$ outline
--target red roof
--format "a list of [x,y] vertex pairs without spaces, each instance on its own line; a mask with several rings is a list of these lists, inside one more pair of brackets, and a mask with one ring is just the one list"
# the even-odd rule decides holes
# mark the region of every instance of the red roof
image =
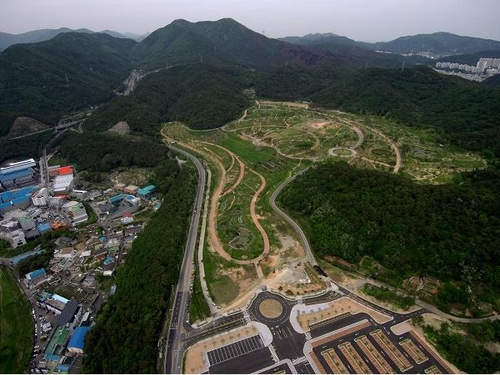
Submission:
[[61,175],[72,174],[73,172],[72,167],[70,166],[67,166],[59,168],[58,173]]

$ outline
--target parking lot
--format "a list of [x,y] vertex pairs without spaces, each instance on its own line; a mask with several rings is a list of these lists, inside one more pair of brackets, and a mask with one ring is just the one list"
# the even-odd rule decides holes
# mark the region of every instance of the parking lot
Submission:
[[262,340],[259,335],[257,335],[234,343],[229,345],[224,346],[208,352],[207,355],[211,366],[213,366],[243,355],[264,347]]
[[314,359],[327,373],[342,373],[346,372],[365,373],[400,373],[404,372],[423,373],[432,368],[442,373],[446,373],[450,371],[409,333],[396,337],[387,330],[382,330],[372,326],[368,326],[356,332],[321,344],[313,349]]

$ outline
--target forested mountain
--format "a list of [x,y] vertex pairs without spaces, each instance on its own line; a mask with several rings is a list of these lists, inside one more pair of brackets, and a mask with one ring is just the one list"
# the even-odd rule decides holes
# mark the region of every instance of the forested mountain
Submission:
[[[315,253],[320,256],[334,255],[356,264],[364,256],[370,256],[383,265],[385,271],[375,277],[401,285],[403,279],[415,275],[423,277],[432,276],[447,284],[437,301],[444,309],[456,305],[473,307],[485,302],[492,304],[496,310],[500,305],[500,280],[498,273],[500,254],[500,205],[498,183],[500,174],[498,170],[471,173],[464,175],[465,183],[461,185],[442,185],[438,186],[417,184],[401,176],[370,170],[354,168],[345,163],[329,163],[316,166],[297,178],[295,182],[287,187],[279,197],[280,202],[302,222]],[[475,297],[464,291],[471,286]]]
[[204,64],[190,64],[192,65],[174,67],[150,74],[143,79],[129,96],[118,96],[100,108],[96,112],[85,124],[85,130],[107,130],[119,121],[126,121],[134,132],[153,133],[158,131],[161,123],[168,121],[181,121],[196,129],[203,129],[219,127],[239,117],[250,104],[250,100],[242,92],[245,87],[245,76],[240,70],[232,68],[225,68]]
[[363,44],[363,42],[358,42],[345,36],[338,35],[333,33],[310,33],[312,34],[307,34],[301,37],[297,36],[289,36],[277,39],[292,44],[307,45],[324,44],[328,43],[337,44],[350,45],[354,45]]
[[381,50],[401,54],[427,52],[439,56],[466,54],[475,53],[488,50],[500,50],[500,41],[466,36],[462,36],[445,32],[438,32],[430,34],[421,34],[409,36],[404,36],[391,41],[373,43],[361,42],[342,36],[331,33],[319,34],[308,34],[302,37],[288,37],[280,38],[280,40],[299,45],[316,46],[348,45],[373,50]]
[[20,44],[12,46],[0,54],[0,136],[7,134],[15,118],[20,115],[29,116],[48,124],[54,124],[64,114],[109,100],[114,96],[113,91],[128,74],[131,69],[131,65],[128,59],[129,52],[136,43],[129,39],[117,39],[105,34],[92,34],[68,32],[59,35],[50,40],[34,44]]
[[72,31],[71,29],[63,27],[65,28],[53,29],[44,29],[31,31],[19,34],[12,34],[8,33],[0,32],[0,51],[4,50],[8,47],[15,44],[24,43],[35,43],[45,41],[51,39],[57,35],[66,32]]
[[201,63],[232,65],[261,69],[271,69],[287,64],[294,64],[304,66],[313,66],[326,61],[335,62],[333,58],[322,52],[313,52],[301,47],[268,38],[245,27],[232,19],[227,18],[212,22],[201,22],[193,23],[183,20],[177,20],[166,26],[153,32],[136,47],[132,55],[135,63],[146,67],[150,69],[182,64]]
[[439,32],[430,34],[421,34],[410,36],[404,36],[388,42],[382,42],[374,43],[372,48],[376,49],[398,53],[407,53],[428,52],[438,56],[453,55],[478,52],[488,50],[500,50],[500,41],[458,35],[445,32]]
[[[62,33],[69,32],[90,33],[94,33],[93,31],[86,29],[77,29],[75,30],[65,27],[57,29],[43,29],[25,32],[26,33],[15,34],[0,32],[0,52],[4,50],[11,45],[23,43],[36,43],[52,39],[54,37]],[[138,35],[130,33],[121,33],[110,30],[104,30],[100,32],[118,38],[126,38],[138,41],[142,40],[147,35]]]

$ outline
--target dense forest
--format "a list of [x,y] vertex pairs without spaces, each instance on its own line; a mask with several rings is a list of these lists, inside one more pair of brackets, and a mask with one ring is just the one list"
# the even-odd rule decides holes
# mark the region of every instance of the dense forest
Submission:
[[164,197],[162,206],[135,241],[124,266],[117,270],[117,291],[104,306],[97,317],[97,322],[86,338],[85,352],[87,353],[83,365],[83,370],[88,373],[157,373],[156,364],[158,356],[157,342],[164,322],[172,285],[176,283],[178,278],[178,267],[182,259],[184,247],[196,182],[196,176],[193,170],[187,167],[180,170],[174,160],[167,160],[157,167],[157,184]]
[[4,137],[0,137],[0,163],[10,160],[18,160],[28,158],[37,158],[42,155],[44,146],[55,136],[52,132],[45,132],[47,133],[38,134],[17,139],[11,139]]
[[109,128],[120,121],[126,121],[134,132],[154,133],[159,131],[160,123],[168,121],[181,121],[195,129],[205,129],[219,127],[241,115],[244,109],[250,105],[250,101],[243,93],[242,73],[237,69],[218,67],[202,64],[195,64],[186,66],[170,68],[146,76],[138,85],[130,96],[117,97],[97,111],[85,124],[85,129],[104,130]]
[[15,118],[19,116],[29,116],[48,124],[56,124],[62,115],[110,100],[114,96],[113,91],[132,69],[127,57],[129,50],[137,43],[131,40],[114,38],[104,34],[63,33],[50,40],[39,43],[13,45],[0,54],[0,136],[7,134]]
[[327,163],[316,166],[297,178],[279,197],[281,204],[300,219],[303,224],[314,251],[318,256],[334,255],[353,263],[359,262],[364,255],[371,256],[385,267],[386,271],[372,276],[400,286],[404,278],[414,275],[435,277],[445,283],[437,297],[438,306],[447,310],[455,305],[474,307],[476,302],[466,290],[469,286],[479,300],[500,308],[500,278],[498,273],[500,241],[500,209],[499,188],[495,183],[500,175],[498,170],[465,174],[463,185],[420,185],[400,176],[372,170],[357,169],[345,163]]
[[77,165],[78,169],[88,171],[93,171],[108,172],[115,168],[136,166],[141,167],[154,167],[161,161],[165,159],[168,149],[164,144],[151,138],[134,136],[121,136],[115,133],[109,132],[100,133],[88,132],[83,133],[71,132],[66,132],[63,136],[59,138],[53,143],[52,147],[59,147],[59,151],[58,155],[62,158]]
[[[436,329],[430,326],[425,326],[424,331],[429,336],[443,356],[461,370],[467,373],[485,374],[498,372],[500,368],[500,354],[493,354],[484,347],[476,344],[478,341],[484,343],[484,338],[477,337],[473,334],[465,335],[452,329],[448,324],[443,324],[440,329]],[[498,322],[489,322],[480,325],[470,324],[468,330],[480,330],[486,332],[494,332],[488,337],[494,338],[497,343],[500,338],[498,335]],[[491,329],[483,329],[484,325],[488,325]]]

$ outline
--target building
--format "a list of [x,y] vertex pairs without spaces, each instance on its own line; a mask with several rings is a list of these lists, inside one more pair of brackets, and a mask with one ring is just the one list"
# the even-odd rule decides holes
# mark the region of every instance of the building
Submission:
[[11,221],[2,222],[0,225],[0,238],[1,238],[9,242],[12,248],[16,248],[25,244],[26,244],[26,237],[20,226],[19,222],[16,220],[9,220]]
[[12,258],[12,264],[15,266],[21,261],[28,258],[38,254],[42,254],[46,252],[45,251],[44,249],[39,249],[41,250],[35,250],[18,255]]
[[64,175],[73,175],[73,170],[72,166],[65,166],[61,167],[60,165],[54,165],[56,166],[52,166],[48,167],[48,171],[49,177],[54,177]]
[[35,176],[33,168],[36,166],[34,159],[28,159],[23,161],[10,163],[6,167],[0,168],[0,183],[5,190],[15,187],[24,186],[27,184],[32,184],[35,180]]
[[72,174],[68,174],[66,175],[59,175],[55,177],[53,184],[53,191],[54,195],[65,195],[69,194],[74,184],[74,178]]
[[25,278],[27,286],[31,288],[35,287],[40,284],[44,282],[48,279],[48,275],[46,273],[45,269],[41,268],[30,273],[26,274]]
[[153,194],[156,190],[156,187],[153,185],[149,185],[145,187],[138,189],[137,194],[140,198],[147,199],[151,198]]
[[133,185],[129,185],[124,188],[124,192],[130,194],[135,195],[139,188],[137,186]]
[[114,196],[113,196],[108,199],[108,201],[111,205],[118,206],[121,202],[123,198],[123,194],[119,194]]
[[11,211],[15,209],[24,209],[30,206],[31,202],[31,196],[34,191],[36,191],[36,187],[32,186],[19,189],[7,191],[0,193],[0,213],[5,212]]
[[137,206],[140,204],[141,200],[133,195],[128,194],[128,195],[125,196],[125,201],[131,206]]
[[48,298],[41,300],[41,305],[50,311],[57,315],[60,315],[66,305],[69,301],[69,300],[57,294],[53,294],[48,297]]
[[63,309],[57,318],[56,323],[57,326],[63,326],[69,323],[73,322],[74,319],[77,315],[80,309],[80,308],[79,304],[75,301],[73,300],[69,300],[65,305]]
[[49,196],[48,189],[46,188],[42,188],[34,194],[32,195],[31,199],[34,206],[47,206],[49,201]]
[[88,220],[88,216],[85,207],[82,203],[75,201],[70,201],[62,206],[63,211],[65,211],[70,217],[74,226],[84,222]]
[[73,335],[70,340],[67,346],[68,351],[72,353],[79,354],[83,354],[83,350],[86,336],[90,330],[90,326],[81,326],[77,328],[76,328]]

